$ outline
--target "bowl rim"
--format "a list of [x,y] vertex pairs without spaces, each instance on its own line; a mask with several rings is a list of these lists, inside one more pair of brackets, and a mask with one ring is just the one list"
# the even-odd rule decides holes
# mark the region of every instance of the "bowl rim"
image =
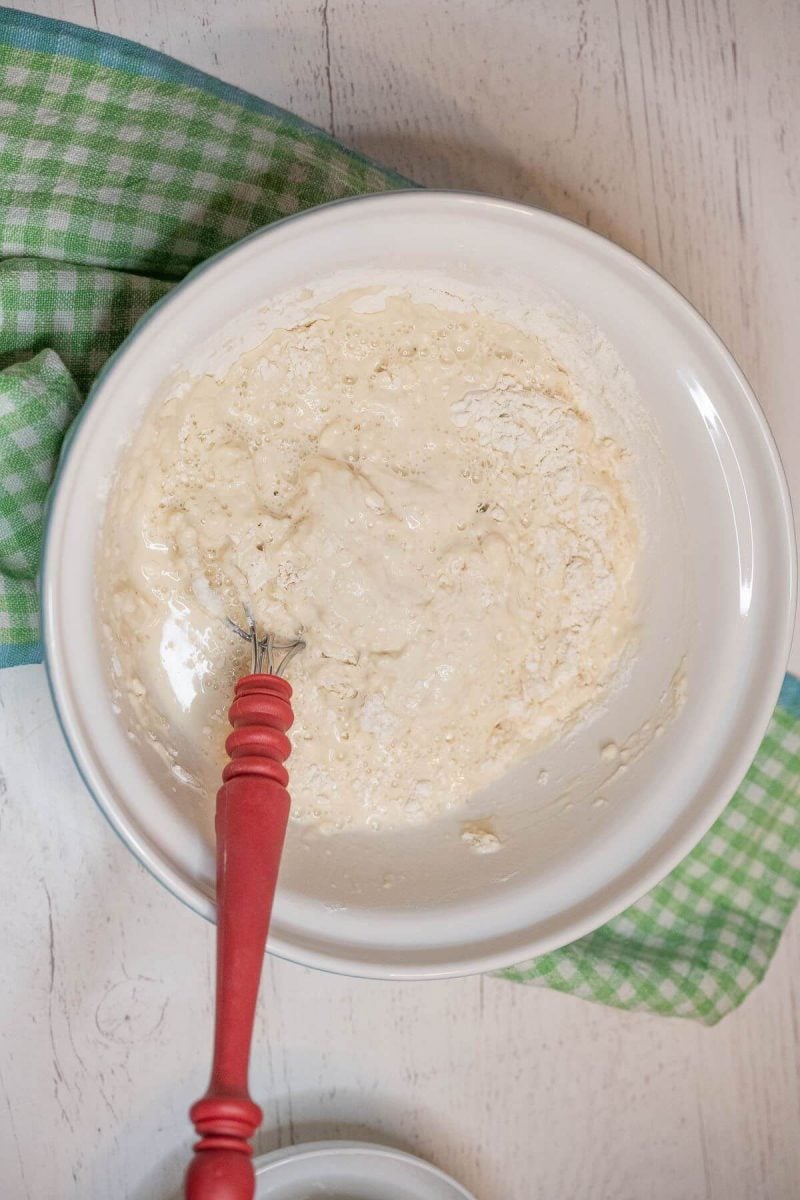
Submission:
[[65,682],[61,649],[49,615],[57,606],[53,578],[57,574],[52,533],[62,502],[62,482],[86,418],[102,396],[106,381],[138,337],[182,292],[224,260],[256,240],[266,239],[292,222],[316,220],[333,209],[462,203],[466,209],[499,210],[564,231],[648,276],[664,296],[679,307],[728,369],[743,395],[758,428],[769,465],[769,483],[774,503],[775,531],[787,548],[781,587],[772,589],[777,598],[772,616],[780,622],[762,692],[751,714],[749,734],[735,745],[714,797],[665,847],[653,846],[642,863],[630,872],[635,878],[613,889],[613,895],[594,906],[590,916],[574,917],[565,909],[555,933],[531,937],[509,962],[508,951],[462,953],[437,966],[427,960],[380,963],[370,954],[355,959],[270,935],[267,951],[289,961],[351,977],[418,980],[455,977],[507,968],[564,946],[597,929],[635,903],[660,882],[690,853],[729,803],[751,765],[772,716],[786,670],[792,640],[797,599],[797,552],[790,494],[781,458],[768,422],[745,375],[724,342],[690,301],[654,268],[620,245],[572,220],[525,204],[482,193],[448,189],[404,188],[337,199],[279,219],[252,232],[197,265],[141,316],[125,339],[104,363],[65,439],[47,502],[39,582],[41,632],[45,672],[57,719],[77,771],[104,817],[149,873],[191,909],[212,922],[216,917],[216,904],[151,844],[145,841],[96,780],[90,753],[75,730]]
[[343,1140],[331,1139],[305,1143],[299,1143],[263,1154],[253,1159],[253,1166],[257,1180],[272,1173],[279,1173],[289,1164],[309,1165],[313,1169],[318,1160],[323,1166],[333,1158],[366,1159],[372,1163],[385,1162],[402,1169],[409,1168],[431,1181],[445,1186],[450,1190],[453,1200],[475,1200],[472,1194],[456,1180],[427,1160],[389,1145],[356,1140]]

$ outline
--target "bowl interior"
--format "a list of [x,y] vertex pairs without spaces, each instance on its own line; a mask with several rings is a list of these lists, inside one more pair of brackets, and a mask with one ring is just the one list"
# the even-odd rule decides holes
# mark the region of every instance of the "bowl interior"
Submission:
[[[94,608],[94,554],[109,478],[144,410],[177,368],[205,361],[224,329],[269,309],[270,299],[345,271],[362,280],[394,272],[423,277],[432,273],[519,302],[540,303],[549,290],[582,312],[608,337],[632,375],[652,424],[636,433],[643,456],[657,446],[666,469],[649,471],[642,490],[645,537],[640,576],[643,597],[640,646],[624,684],[594,718],[469,802],[468,817],[491,817],[506,841],[498,854],[474,856],[459,838],[462,812],[419,830],[321,837],[291,828],[273,920],[270,949],[298,961],[369,975],[435,975],[500,966],[574,939],[625,907],[677,863],[723,808],[750,763],[777,696],[788,652],[793,591],[793,555],[785,485],[768,430],[745,382],[719,341],[686,302],[644,265],[599,237],[556,217],[486,198],[421,192],[391,194],[328,206],[255,235],[197,271],[142,322],[99,380],[62,465],[48,526],[43,599],[48,670],[63,726],[87,783],[116,828],[157,876],[198,911],[213,915],[213,797],[202,803],[139,749],[112,708],[100,648],[88,615]],[[649,718],[664,730],[616,777],[598,753],[605,741],[628,742]],[[686,702],[673,720],[661,722],[677,670],[686,678]]]

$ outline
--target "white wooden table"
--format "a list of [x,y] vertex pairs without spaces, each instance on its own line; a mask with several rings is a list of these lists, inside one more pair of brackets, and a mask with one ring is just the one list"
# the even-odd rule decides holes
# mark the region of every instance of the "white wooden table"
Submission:
[[[485,190],[543,205],[586,223],[644,257],[688,295],[727,341],[761,396],[800,502],[800,239],[797,234],[800,176],[800,7],[792,0],[403,0],[40,0],[22,6],[138,39],[284,105],[424,183]],[[454,1173],[482,1200],[795,1200],[800,1191],[800,919],[794,919],[764,984],[742,1009],[711,1031],[673,1021],[607,1011],[575,1000],[486,978],[411,985],[351,981],[269,961],[254,1052],[253,1091],[266,1112],[259,1150],[320,1137],[364,1137],[411,1149]],[[147,876],[109,830],[79,782],[57,728],[40,668],[25,668],[0,675],[0,919],[2,923],[0,1193],[6,1200],[168,1200],[177,1188],[190,1141],[185,1107],[205,1086],[211,1025],[212,930]]]

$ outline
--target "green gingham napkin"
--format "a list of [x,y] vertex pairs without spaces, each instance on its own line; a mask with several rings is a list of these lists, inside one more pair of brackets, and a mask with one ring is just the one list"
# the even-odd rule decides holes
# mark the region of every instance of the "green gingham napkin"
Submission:
[[[405,181],[340,146],[325,134],[256,98],[140,46],[80,28],[0,8],[0,667],[40,660],[35,576],[39,559],[43,505],[63,436],[98,369],[143,313],[194,265],[259,225],[336,197],[409,185]],[[800,683],[788,676],[767,735],[745,782],[711,832],[671,876],[638,903],[591,936],[502,974],[516,981],[547,986],[608,1004],[715,1022],[742,1001],[762,977],[800,892]]]

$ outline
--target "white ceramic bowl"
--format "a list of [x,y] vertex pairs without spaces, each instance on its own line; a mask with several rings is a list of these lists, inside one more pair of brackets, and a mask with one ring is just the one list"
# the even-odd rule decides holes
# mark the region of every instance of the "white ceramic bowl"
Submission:
[[[563,219],[498,200],[464,194],[405,192],[340,202],[288,220],[255,234],[201,267],[146,316],[100,376],[63,460],[49,518],[43,580],[44,634],[48,675],[66,736],[91,793],[130,848],[170,890],[208,918],[214,915],[211,807],[200,813],[194,795],[171,792],[158,765],[144,759],[113,712],[93,621],[95,548],[110,471],[145,408],[175,367],[199,360],[230,324],[287,291],[349,270],[366,278],[383,270],[433,272],[516,299],[527,289],[552,289],[604,331],[634,378],[651,417],[687,518],[679,529],[659,481],[652,479],[643,562],[642,642],[629,681],[597,718],[471,803],[474,816],[492,812],[509,840],[498,854],[478,856],[466,852],[455,817],[423,830],[307,839],[290,832],[270,938],[271,951],[302,963],[366,976],[431,977],[497,968],[562,945],[593,929],[645,893],[688,853],[729,800],[753,758],[776,700],[788,655],[795,588],[791,513],[782,469],[762,412],[730,355],[690,305],[654,272],[611,243]],[[653,710],[681,659],[689,689],[683,711],[625,772],[603,785],[604,806],[591,804],[600,786],[598,746],[608,738],[626,740]],[[544,766],[549,785],[536,783]]]
[[256,1177],[256,1200],[309,1200],[312,1196],[321,1200],[442,1200],[475,1200],[468,1192],[448,1176],[423,1160],[397,1150],[368,1143],[328,1141],[290,1147],[258,1158],[254,1162]]

